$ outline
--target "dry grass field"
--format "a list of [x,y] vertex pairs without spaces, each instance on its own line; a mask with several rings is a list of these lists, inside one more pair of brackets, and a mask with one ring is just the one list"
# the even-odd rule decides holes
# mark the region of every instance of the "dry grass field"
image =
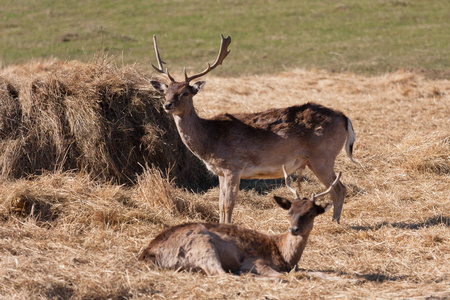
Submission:
[[[336,171],[343,171],[342,180],[348,189],[340,226],[331,221],[331,211],[317,218],[298,270],[285,275],[285,282],[259,280],[251,275],[215,277],[186,271],[161,270],[137,261],[138,254],[159,231],[169,226],[189,221],[218,221],[218,187],[195,192],[181,186],[164,170],[150,168],[138,175],[133,184],[121,185],[73,171],[46,171],[41,174],[18,179],[4,178],[0,184],[0,298],[7,299],[244,299],[450,299],[450,82],[446,80],[430,80],[420,74],[401,71],[374,77],[316,70],[294,70],[279,74],[231,78],[206,77],[206,87],[194,100],[200,116],[212,116],[221,112],[254,112],[268,108],[288,106],[313,101],[341,110],[352,120],[357,137],[353,155],[364,167],[351,163],[343,151],[337,160]],[[269,182],[243,182],[233,217],[235,224],[267,233],[285,232],[288,225],[285,212],[274,204],[272,195],[291,196],[281,181]],[[325,189],[311,172],[305,172],[300,193],[306,195]],[[150,75],[140,74],[140,79],[150,79]],[[1,71],[6,78],[11,69]],[[318,272],[327,275],[325,279],[317,276]]]

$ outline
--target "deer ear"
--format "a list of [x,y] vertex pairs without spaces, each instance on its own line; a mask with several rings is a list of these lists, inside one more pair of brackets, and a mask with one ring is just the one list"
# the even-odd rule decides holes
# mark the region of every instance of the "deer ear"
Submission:
[[278,205],[282,208],[286,210],[288,210],[290,209],[292,204],[290,200],[281,197],[275,196],[274,195],[274,199]]
[[195,95],[200,92],[203,87],[204,86],[206,82],[204,81],[200,81],[193,84],[192,89],[193,94]]
[[318,215],[324,213],[329,210],[332,206],[332,204],[330,203],[325,203],[327,204],[319,205],[318,206]]
[[150,84],[154,87],[156,91],[163,95],[164,95],[168,87],[167,86],[167,85],[161,82],[157,81],[150,81]]

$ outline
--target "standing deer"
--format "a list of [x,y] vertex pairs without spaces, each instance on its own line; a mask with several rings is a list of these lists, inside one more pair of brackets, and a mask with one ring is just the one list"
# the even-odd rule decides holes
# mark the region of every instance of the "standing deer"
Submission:
[[193,270],[202,270],[208,275],[222,275],[230,272],[236,274],[250,272],[266,277],[279,278],[283,275],[279,272],[288,272],[296,266],[300,259],[305,248],[310,233],[313,228],[314,218],[328,210],[330,203],[326,208],[316,204],[314,200],[331,192],[333,188],[339,181],[340,173],[330,187],[324,192],[318,195],[312,195],[311,199],[304,198],[300,199],[296,190],[289,185],[288,176],[283,165],[283,170],[287,187],[293,191],[295,198],[292,202],[287,199],[275,196],[275,200],[279,206],[288,211],[290,225],[288,233],[273,235],[268,235],[252,230],[229,224],[205,223],[189,223],[172,227],[164,231],[155,237],[144,251],[139,255],[139,259],[153,263],[163,268]]
[[[155,69],[171,81],[168,85],[158,81],[151,81],[152,86],[165,97],[164,110],[173,115],[176,126],[183,142],[192,152],[204,162],[209,170],[219,176],[220,190],[219,201],[220,223],[231,223],[231,217],[239,187],[240,179],[260,179],[283,178],[279,165],[285,165],[289,175],[297,171],[301,179],[301,173],[307,165],[327,188],[336,178],[334,170],[335,159],[345,144],[346,153],[353,162],[352,153],[355,135],[350,119],[340,112],[314,103],[308,103],[298,106],[268,110],[263,112],[242,114],[222,114],[210,119],[199,118],[193,104],[193,97],[204,87],[205,81],[199,81],[190,86],[191,81],[205,75],[220,65],[230,52],[227,48],[231,42],[231,37],[224,38],[221,34],[221,47],[216,61],[202,72],[189,77],[184,67],[185,80],[177,83],[168,71],[164,71],[155,36],[153,40],[159,68],[151,64]],[[333,218],[339,223],[346,190],[342,183],[338,182],[331,194],[334,207]]]

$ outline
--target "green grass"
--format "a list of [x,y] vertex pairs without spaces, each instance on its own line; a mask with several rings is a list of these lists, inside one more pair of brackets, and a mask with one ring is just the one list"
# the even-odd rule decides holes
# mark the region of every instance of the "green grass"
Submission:
[[450,66],[450,1],[421,0],[401,1],[380,0],[304,1],[295,0],[277,1],[273,0],[241,1],[202,1],[198,0],[160,1],[141,0],[129,1],[97,1],[4,0],[0,12],[0,61],[5,65],[24,62],[32,58],[48,57],[89,60],[101,49],[105,49],[121,63],[128,64],[136,63],[143,68],[155,61],[152,45],[152,35],[157,33],[162,55],[172,73],[179,76],[184,65],[192,72],[199,71],[215,59],[218,50],[220,33],[232,36],[232,53],[225,62],[225,66],[213,72],[217,75],[228,75],[272,73],[294,68],[309,68],[314,67],[338,72],[347,71],[368,74],[378,74],[399,69],[420,69],[431,70],[439,77],[448,77]]

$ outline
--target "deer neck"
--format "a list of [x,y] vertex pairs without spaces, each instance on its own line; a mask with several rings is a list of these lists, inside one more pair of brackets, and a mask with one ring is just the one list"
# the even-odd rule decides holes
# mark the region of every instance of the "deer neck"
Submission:
[[309,235],[309,233],[303,235],[295,236],[289,233],[274,236],[275,240],[281,255],[290,269],[295,267],[299,261],[306,246]]
[[190,109],[182,114],[174,115],[174,119],[177,129],[184,144],[196,155],[202,159],[206,151],[207,131],[206,120],[199,117],[196,112],[193,106]]

